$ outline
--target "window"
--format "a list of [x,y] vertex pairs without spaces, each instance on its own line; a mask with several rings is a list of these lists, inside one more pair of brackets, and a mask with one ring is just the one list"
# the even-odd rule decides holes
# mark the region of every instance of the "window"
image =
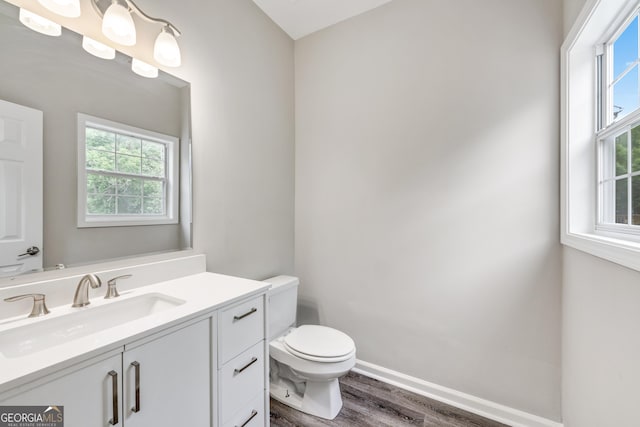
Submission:
[[598,219],[596,229],[606,231],[640,236],[640,128],[639,51],[638,10],[636,10],[620,24],[613,27],[612,35],[600,46],[596,44],[596,61],[599,93],[596,99],[596,110],[600,118],[597,138],[598,144]]
[[640,73],[638,0],[588,0],[562,46],[561,55],[561,109],[561,240],[563,244],[640,271]]
[[78,227],[94,227],[136,225],[171,224],[178,222],[178,138],[117,123],[83,114],[78,114]]

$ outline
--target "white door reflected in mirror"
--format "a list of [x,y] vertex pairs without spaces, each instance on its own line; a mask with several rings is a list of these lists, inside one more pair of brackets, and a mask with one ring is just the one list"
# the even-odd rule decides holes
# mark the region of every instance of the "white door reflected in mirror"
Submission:
[[14,276],[29,271],[37,271],[42,269],[42,237],[43,233],[42,216],[42,167],[43,115],[41,111],[5,101],[0,100],[0,277]]

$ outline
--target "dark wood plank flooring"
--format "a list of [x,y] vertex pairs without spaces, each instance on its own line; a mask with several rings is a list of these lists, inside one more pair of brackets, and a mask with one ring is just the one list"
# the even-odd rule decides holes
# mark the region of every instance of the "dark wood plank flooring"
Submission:
[[270,421],[272,427],[321,427],[325,426],[346,427],[374,426],[403,427],[413,426],[426,427],[499,427],[505,425],[474,414],[413,393],[359,374],[352,372],[340,379],[343,402],[343,407],[340,413],[335,419],[330,421],[299,412],[271,398]]

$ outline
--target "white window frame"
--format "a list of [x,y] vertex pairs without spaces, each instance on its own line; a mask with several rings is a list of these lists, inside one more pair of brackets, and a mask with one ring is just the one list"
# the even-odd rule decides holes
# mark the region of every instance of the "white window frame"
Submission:
[[[636,270],[640,271],[640,239],[634,234],[608,230],[598,227],[598,194],[599,190],[598,161],[599,138],[598,131],[598,122],[603,118],[596,107],[598,99],[598,72],[595,59],[597,46],[602,46],[606,36],[613,37],[612,29],[618,29],[638,5],[636,1],[620,0],[588,0],[561,48],[561,242],[565,245]],[[632,113],[615,123],[622,126],[627,125],[639,117]]]
[[[177,224],[179,220],[179,138],[115,122],[81,113],[78,113],[77,119],[78,153],[77,168],[78,172],[77,189],[78,201],[77,222],[79,228],[152,225]],[[166,178],[166,206],[165,215],[91,215],[87,213],[87,180],[86,157],[86,127],[95,128],[128,135],[163,144],[166,146],[165,168]]]

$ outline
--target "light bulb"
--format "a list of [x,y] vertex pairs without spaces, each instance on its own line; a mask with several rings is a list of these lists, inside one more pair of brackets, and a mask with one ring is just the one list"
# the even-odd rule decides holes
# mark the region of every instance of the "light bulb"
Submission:
[[181,65],[181,53],[175,36],[164,28],[157,37],[154,46],[154,59],[161,64],[170,67],[177,67]]
[[102,43],[95,40],[86,36],[83,36],[82,47],[88,52],[97,57],[104,59],[115,59],[115,49]]
[[53,36],[61,36],[61,26],[49,20],[29,11],[25,9],[20,8],[19,15],[19,21],[29,28],[35,31],[46,35]]
[[79,0],[38,0],[39,3],[47,9],[59,15],[72,18],[79,17],[81,13]]
[[122,45],[129,46],[135,45],[136,41],[136,29],[132,17],[127,8],[114,1],[109,7],[104,14],[102,25],[102,31],[105,36],[111,40]]
[[155,67],[149,64],[139,60],[133,57],[132,62],[132,71],[139,75],[143,77],[150,78],[156,78],[158,75],[158,68]]

